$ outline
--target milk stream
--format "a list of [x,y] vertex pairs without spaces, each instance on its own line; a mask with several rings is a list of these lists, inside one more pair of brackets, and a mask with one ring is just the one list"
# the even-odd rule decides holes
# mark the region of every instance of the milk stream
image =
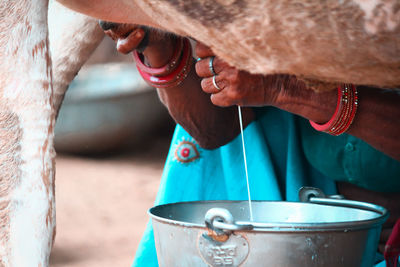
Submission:
[[240,127],[241,130],[242,144],[243,151],[244,163],[246,178],[247,188],[248,196],[248,200],[250,217],[250,221],[253,221],[253,214],[252,207],[250,190],[249,183],[248,173],[247,166],[246,153],[245,148],[245,144],[243,130],[243,124],[242,119],[241,108],[242,107],[238,106],[238,111]]

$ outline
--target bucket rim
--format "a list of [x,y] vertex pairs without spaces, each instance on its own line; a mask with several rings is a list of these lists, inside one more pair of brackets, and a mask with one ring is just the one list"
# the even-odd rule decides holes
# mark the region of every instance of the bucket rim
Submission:
[[[336,222],[303,223],[289,222],[276,222],[270,223],[246,221],[235,221],[235,224],[239,226],[252,226],[252,230],[238,230],[237,232],[251,231],[264,232],[313,232],[317,231],[321,232],[330,231],[345,231],[343,232],[380,227],[386,221],[389,216],[388,212],[384,207],[371,203],[348,200],[346,200],[347,203],[352,202],[368,206],[369,207],[364,209],[359,207],[339,206],[350,209],[363,210],[378,214],[377,217],[370,219]],[[205,223],[184,222],[164,217],[154,214],[154,211],[170,206],[194,204],[207,204],[218,203],[222,204],[227,203],[238,203],[249,202],[246,200],[208,200],[206,201],[187,201],[156,205],[151,208],[147,211],[148,215],[153,219],[162,223],[182,226],[192,228],[206,228]],[[324,206],[332,206],[326,203],[297,202],[293,201],[280,201],[258,200],[252,200],[252,203],[289,203]],[[338,206],[336,203],[334,206]]]

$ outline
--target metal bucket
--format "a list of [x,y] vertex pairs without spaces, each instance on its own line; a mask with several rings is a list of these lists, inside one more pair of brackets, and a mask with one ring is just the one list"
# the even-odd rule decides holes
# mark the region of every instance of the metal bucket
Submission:
[[348,200],[317,197],[312,190],[305,191],[301,197],[310,203],[298,202],[252,201],[253,221],[249,219],[248,201],[220,201],[186,202],[156,206],[149,210],[152,220],[159,266],[177,267],[218,266],[267,266],[280,267],[341,266],[358,267],[373,266],[382,225],[389,215],[385,208],[369,203]]

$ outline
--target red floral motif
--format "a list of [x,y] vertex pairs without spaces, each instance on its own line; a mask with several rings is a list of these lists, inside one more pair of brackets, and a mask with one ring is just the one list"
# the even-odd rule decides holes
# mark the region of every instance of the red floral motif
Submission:
[[175,159],[182,163],[188,163],[193,161],[199,158],[201,156],[200,155],[195,143],[188,141],[182,140],[176,147],[174,155],[175,155]]

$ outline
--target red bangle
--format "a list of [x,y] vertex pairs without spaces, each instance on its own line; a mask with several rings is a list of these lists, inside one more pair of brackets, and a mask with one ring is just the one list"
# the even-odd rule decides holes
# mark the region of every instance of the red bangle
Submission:
[[323,124],[318,124],[310,120],[310,123],[313,128],[319,131],[325,132],[336,136],[341,134],[348,130],[354,120],[358,105],[358,95],[357,90],[355,86],[351,84],[345,84],[342,86],[338,86],[338,97],[337,106],[335,111],[331,119],[327,123]]
[[190,70],[192,55],[191,46],[189,41],[186,37],[183,42],[183,50],[178,61],[178,66],[172,72],[167,75],[163,76],[154,76],[142,69],[140,65],[137,65],[137,69],[144,80],[152,86],[158,88],[167,88],[174,87],[180,84],[187,76]]
[[172,72],[175,68],[182,53],[183,46],[183,42],[182,38],[178,38],[176,42],[175,47],[172,58],[171,59],[167,64],[159,68],[154,68],[146,66],[144,62],[143,61],[143,55],[141,54],[136,50],[133,53],[133,57],[136,63],[137,67],[146,72],[149,74],[156,76],[161,76],[166,75]]

